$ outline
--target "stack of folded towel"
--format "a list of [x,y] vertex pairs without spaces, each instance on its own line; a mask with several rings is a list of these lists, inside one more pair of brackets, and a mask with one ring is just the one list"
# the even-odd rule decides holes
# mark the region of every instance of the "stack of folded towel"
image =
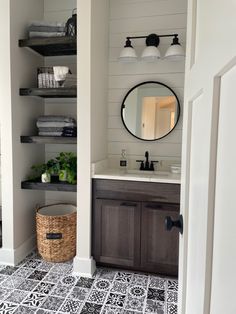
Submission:
[[29,34],[29,38],[48,37],[62,37],[66,35],[65,30],[65,23],[53,22],[37,21],[33,21],[29,26],[29,30],[28,28]]
[[48,115],[46,116],[40,116],[38,119],[36,124],[38,128],[38,135],[41,136],[45,136],[72,137],[76,137],[77,135],[77,130],[76,123],[75,119],[72,118],[67,116]]
[[65,88],[72,88],[77,86],[77,75],[75,74],[71,74],[67,73],[65,78],[64,85]]

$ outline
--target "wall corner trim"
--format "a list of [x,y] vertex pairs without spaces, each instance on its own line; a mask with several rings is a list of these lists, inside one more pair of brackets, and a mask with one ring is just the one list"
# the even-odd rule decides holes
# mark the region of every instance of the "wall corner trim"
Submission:
[[81,258],[77,256],[74,259],[73,273],[78,276],[78,275],[84,277],[92,278],[93,275],[96,270],[96,264],[94,259],[92,258],[94,257],[86,258]]

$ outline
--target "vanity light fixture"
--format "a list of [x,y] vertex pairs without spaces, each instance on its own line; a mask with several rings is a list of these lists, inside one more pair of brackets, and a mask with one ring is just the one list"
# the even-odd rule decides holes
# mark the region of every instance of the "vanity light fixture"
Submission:
[[166,59],[172,61],[179,61],[185,59],[185,53],[182,47],[179,42],[178,34],[172,34],[160,35],[154,34],[150,34],[145,36],[128,36],[126,39],[126,43],[118,59],[122,62],[133,62],[137,60],[137,56],[136,52],[131,43],[131,39],[146,39],[146,47],[141,55],[141,59],[148,62],[152,62],[157,60],[161,58],[160,52],[158,48],[160,41],[160,37],[173,37],[173,41],[171,45],[168,49],[164,57]]
[[126,43],[123,50],[121,52],[119,59],[123,61],[121,62],[135,62],[137,59],[137,55],[135,50],[131,44],[130,38],[127,37]]

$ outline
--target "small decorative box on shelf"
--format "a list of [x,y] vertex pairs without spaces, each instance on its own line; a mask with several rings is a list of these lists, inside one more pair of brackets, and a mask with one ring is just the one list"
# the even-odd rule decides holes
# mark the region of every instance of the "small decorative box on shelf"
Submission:
[[74,192],[78,191],[77,190],[77,185],[75,184],[71,184],[64,182],[59,182],[43,183],[39,181],[32,181],[28,180],[30,181],[25,181],[21,182],[21,188],[24,189],[35,190],[54,191]]
[[76,98],[77,96],[77,89],[75,88],[20,88],[20,95],[23,96],[35,96],[45,98]]
[[53,37],[49,38],[37,38],[25,39],[19,40],[19,47],[25,47],[29,48],[42,55],[43,56],[55,56],[72,55],[76,55],[77,53],[77,45],[76,38],[72,37]]
[[36,144],[77,144],[77,138],[75,137],[68,137],[50,136],[21,136],[20,139],[21,139],[21,143]]

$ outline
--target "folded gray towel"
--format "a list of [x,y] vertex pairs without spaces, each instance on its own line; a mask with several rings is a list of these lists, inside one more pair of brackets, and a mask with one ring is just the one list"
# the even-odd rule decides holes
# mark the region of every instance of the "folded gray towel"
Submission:
[[41,136],[53,136],[58,137],[62,136],[62,132],[39,132],[38,135]]
[[42,116],[39,116],[37,120],[39,122],[74,122],[74,123],[76,122],[74,118],[66,116],[60,115],[46,115]]
[[65,27],[65,23],[63,22],[56,22],[40,21],[32,21],[29,25],[29,27],[34,26],[39,26],[54,27]]
[[62,132],[64,128],[62,127],[40,127],[38,128],[39,132]]
[[33,25],[28,28],[29,33],[30,32],[50,32],[48,33],[55,32],[65,32],[65,27],[48,26],[35,26]]
[[72,88],[72,87],[76,87],[77,85],[77,75],[75,74],[67,74],[64,82],[63,87]]
[[63,127],[61,128],[66,127],[75,127],[76,125],[76,123],[66,122],[37,122],[36,124],[38,128],[45,127]]
[[66,33],[64,32],[29,32],[29,38],[44,38],[59,37],[64,37]]
[[63,87],[68,88],[73,88],[77,87],[77,81],[66,81],[63,83]]

